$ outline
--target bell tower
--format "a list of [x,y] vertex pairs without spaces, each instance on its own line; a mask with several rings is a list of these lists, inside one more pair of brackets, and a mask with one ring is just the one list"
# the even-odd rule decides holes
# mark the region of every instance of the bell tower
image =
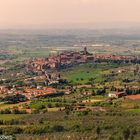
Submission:
[[84,53],[86,56],[87,52],[87,47],[84,47]]

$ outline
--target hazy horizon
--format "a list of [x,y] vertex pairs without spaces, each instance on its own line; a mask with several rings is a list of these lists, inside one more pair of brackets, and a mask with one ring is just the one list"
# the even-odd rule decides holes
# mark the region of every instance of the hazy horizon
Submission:
[[115,1],[109,0],[57,0],[27,0],[29,1],[21,0],[1,0],[0,9],[0,29],[16,28],[20,29],[25,28],[61,28],[113,28],[123,28],[140,27],[140,14],[139,16],[140,11],[139,7],[140,5],[140,1],[138,0],[119,0]]

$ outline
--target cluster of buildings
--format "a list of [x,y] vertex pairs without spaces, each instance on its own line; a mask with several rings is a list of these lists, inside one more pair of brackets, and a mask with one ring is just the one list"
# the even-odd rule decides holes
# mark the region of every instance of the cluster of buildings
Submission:
[[69,51],[63,52],[58,55],[54,56],[49,56],[48,58],[40,59],[33,59],[28,61],[26,66],[26,70],[29,74],[30,73],[34,75],[30,78],[25,79],[26,83],[28,81],[37,81],[37,83],[45,82],[45,85],[58,84],[61,79],[60,75],[58,71],[58,70],[67,68],[74,65],[82,63],[91,62],[93,62],[94,58],[94,56],[87,51],[87,47],[86,49],[85,47],[83,51]]
[[21,94],[25,96],[27,99],[31,99],[36,97],[45,96],[52,96],[60,94],[61,93],[54,88],[50,87],[42,89],[32,89],[28,87],[23,87],[23,92],[19,94]]
[[7,92],[8,92],[8,88],[7,88],[4,86],[0,86],[0,93],[1,95]]
[[[134,56],[124,56],[108,55],[92,54],[88,52],[86,47],[81,51],[68,51],[62,52],[59,54],[55,56],[49,56],[48,58],[42,59],[33,59],[28,61],[26,67],[27,72],[32,73],[32,75],[30,75],[30,77],[24,79],[25,84],[26,83],[31,82],[33,87],[20,87],[17,91],[17,88],[13,87],[9,89],[9,88],[2,86],[0,88],[0,94],[20,94],[24,95],[29,99],[40,96],[46,96],[62,94],[70,94],[70,91],[67,90],[59,91],[55,89],[50,87],[48,88],[44,88],[42,87],[49,86],[52,84],[56,84],[60,82],[60,80],[62,80],[58,71],[58,70],[67,68],[77,64],[86,63],[90,62],[91,63],[95,63],[99,60],[133,60],[138,59]],[[125,92],[112,92],[107,95],[111,98],[118,98],[123,96],[127,96]],[[119,73],[125,72],[125,69],[119,69],[118,72]],[[89,95],[91,94],[86,91],[85,90],[84,95]],[[38,84],[34,87],[33,83],[37,83]],[[137,72],[139,69],[140,68],[137,68]]]
[[85,63],[91,61],[93,62],[94,58],[94,56],[87,51],[87,47],[86,49],[85,47],[83,51],[69,51],[63,52],[58,55],[54,56],[51,56],[45,59],[36,59],[30,60],[27,64],[27,71],[32,71],[32,72],[37,74],[39,75],[43,73],[47,70],[66,68],[75,64]]
[[66,94],[70,94],[72,92],[69,90],[58,90],[54,88],[50,87],[40,88],[32,88],[27,86],[19,87],[11,87],[11,88],[4,86],[0,86],[0,94],[4,96],[3,97],[6,95],[12,95],[19,94],[24,95],[27,99],[31,100],[30,99],[36,98],[42,96],[46,97],[60,95]]
[[110,60],[119,61],[131,61],[139,59],[135,56],[129,56],[115,55],[109,54],[111,55],[97,54],[92,54],[88,52],[86,46],[83,51],[65,51],[60,53],[60,54],[53,56],[49,56],[48,58],[42,59],[33,59],[28,62],[27,63],[27,71],[30,71],[38,75],[42,75],[46,70],[61,69],[69,67],[74,65],[77,64],[91,62],[106,61],[112,61]]
[[117,55],[107,54],[109,55],[105,54],[107,55],[101,54],[96,54],[93,56],[97,59],[95,60],[122,60],[127,61],[125,60],[130,61],[138,59],[138,57],[134,56],[129,56]]
[[45,72],[44,76],[43,74],[41,75],[33,76],[29,78],[24,79],[24,82],[27,83],[37,83],[38,86],[47,85],[45,86],[50,86],[50,85],[59,83],[61,79],[60,74],[56,72],[50,73]]

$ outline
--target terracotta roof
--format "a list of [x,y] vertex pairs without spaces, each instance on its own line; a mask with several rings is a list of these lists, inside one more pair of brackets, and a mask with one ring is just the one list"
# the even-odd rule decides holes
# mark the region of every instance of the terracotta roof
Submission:
[[111,92],[111,94],[122,95],[120,94],[125,94],[125,92]]
[[46,88],[45,90],[31,89],[26,89],[27,92],[33,92],[31,93],[35,92],[33,93],[44,94],[53,94],[57,91],[55,89],[50,87],[51,88]]
[[119,95],[124,94],[126,93],[124,92],[116,92],[115,94]]

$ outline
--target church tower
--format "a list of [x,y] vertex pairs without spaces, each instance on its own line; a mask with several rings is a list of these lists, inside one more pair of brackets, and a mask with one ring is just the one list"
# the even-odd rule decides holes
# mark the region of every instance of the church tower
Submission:
[[87,55],[87,49],[88,48],[84,47],[84,54]]

